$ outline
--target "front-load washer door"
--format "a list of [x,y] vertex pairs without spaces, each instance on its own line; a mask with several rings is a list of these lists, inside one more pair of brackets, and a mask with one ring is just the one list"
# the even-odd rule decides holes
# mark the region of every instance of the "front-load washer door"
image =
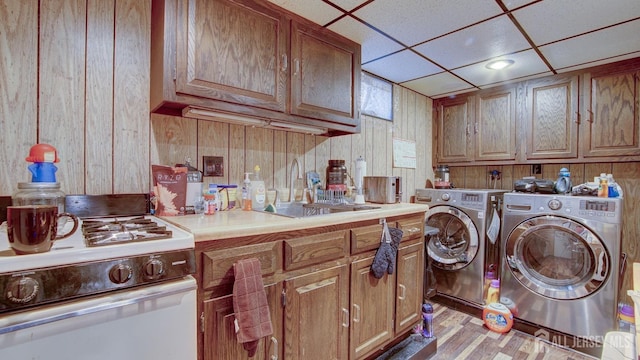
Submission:
[[475,258],[478,252],[479,241],[477,228],[467,214],[456,208],[448,206],[437,206],[431,208],[428,213],[427,221],[427,225],[439,229],[438,233],[429,237],[427,247],[428,253],[435,267],[445,270],[459,270],[469,265]]
[[577,222],[567,218],[549,215],[532,217],[521,223],[510,232],[505,243],[505,265],[516,279],[528,289],[538,294],[552,299],[567,300],[583,298],[597,291],[611,274],[611,262],[610,255],[600,239],[589,229]]

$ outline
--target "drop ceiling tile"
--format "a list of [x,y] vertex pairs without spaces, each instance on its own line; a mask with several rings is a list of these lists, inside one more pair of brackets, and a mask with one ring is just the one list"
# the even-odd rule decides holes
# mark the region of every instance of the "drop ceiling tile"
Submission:
[[357,17],[395,38],[404,44],[410,46],[472,24],[503,12],[494,0],[474,0],[472,7],[467,0],[427,1],[421,0],[377,0],[352,13]]
[[502,0],[503,4],[505,5],[507,9],[512,10],[520,7],[534,2],[538,0]]
[[405,50],[400,52],[366,64],[362,64],[362,69],[377,75],[390,81],[398,83],[436,73],[442,71],[442,69],[411,51]]
[[471,85],[457,77],[447,72],[440,73],[417,79],[402,83],[401,85],[424,95],[434,98],[440,97],[444,94],[448,94],[457,93],[475,90]]
[[369,0],[335,0],[330,2],[338,6],[346,11],[350,11],[357,7],[358,6],[368,1]]
[[327,3],[320,1],[310,1],[288,0],[267,0],[283,8],[299,15],[318,24],[323,26],[343,14],[342,12]]
[[346,37],[362,45],[362,63],[366,63],[370,61],[403,49],[401,45],[358,21],[349,16],[347,16],[332,24],[328,28],[333,31]]
[[554,41],[577,35],[613,24],[635,18],[640,17],[640,0],[612,0],[608,1],[596,0],[580,0],[579,2],[569,1],[543,1],[513,12],[515,17],[529,35],[536,45],[542,45]]
[[448,35],[436,39],[415,47],[414,49],[436,63],[447,68],[455,68],[491,58],[527,49],[531,47],[527,41],[508,17],[504,15]]
[[456,75],[479,87],[502,82],[512,79],[516,79],[538,74],[551,74],[550,70],[540,58],[533,49],[501,58],[507,58],[516,61],[513,65],[500,71],[488,69],[485,66],[488,61],[476,64],[453,70]]
[[626,34],[640,34],[640,19],[632,22],[627,23],[563,41],[540,47],[540,51],[554,68],[562,68],[595,61],[639,51],[640,51],[640,35],[630,37]]

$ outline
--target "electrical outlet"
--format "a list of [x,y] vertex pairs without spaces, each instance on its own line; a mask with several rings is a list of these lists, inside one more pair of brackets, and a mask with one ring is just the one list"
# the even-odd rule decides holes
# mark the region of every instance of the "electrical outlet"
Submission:
[[532,164],[531,167],[531,174],[534,175],[541,175],[542,173],[542,165],[540,164]]
[[216,177],[220,177],[224,176],[223,157],[219,156],[203,156],[203,176]]

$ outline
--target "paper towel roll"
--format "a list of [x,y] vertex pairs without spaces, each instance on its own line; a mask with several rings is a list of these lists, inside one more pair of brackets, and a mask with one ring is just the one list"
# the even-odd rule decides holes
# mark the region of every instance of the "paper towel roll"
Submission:
[[357,160],[356,159],[355,172],[355,178],[354,180],[356,189],[361,190],[363,186],[363,179],[365,175],[366,177],[366,162],[362,156],[359,156]]

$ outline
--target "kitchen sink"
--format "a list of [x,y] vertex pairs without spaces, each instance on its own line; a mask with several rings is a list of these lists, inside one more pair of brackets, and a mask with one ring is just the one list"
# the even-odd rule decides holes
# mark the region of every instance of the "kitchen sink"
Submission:
[[296,202],[279,203],[275,208],[276,212],[267,211],[260,209],[253,209],[256,211],[266,213],[293,218],[297,218],[324,215],[341,212],[357,211],[379,209],[380,206],[347,204],[336,204],[314,203],[313,204]]

